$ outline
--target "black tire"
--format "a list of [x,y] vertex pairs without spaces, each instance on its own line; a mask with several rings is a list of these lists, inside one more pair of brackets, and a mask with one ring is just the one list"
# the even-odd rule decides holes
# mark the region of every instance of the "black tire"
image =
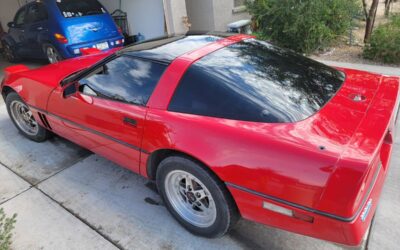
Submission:
[[[190,232],[195,235],[210,238],[216,238],[224,235],[231,230],[238,220],[240,216],[236,205],[231,195],[225,186],[209,169],[187,157],[179,156],[172,156],[165,159],[159,164],[156,175],[157,187],[161,195],[168,210],[179,223]],[[208,190],[215,204],[216,212],[216,218],[212,225],[205,227],[201,227],[194,225],[188,221],[177,212],[169,199],[165,188],[167,175],[173,171],[183,171],[189,173],[202,182]]]
[[9,61],[11,63],[16,63],[21,61],[21,59],[9,44],[4,41],[2,41],[3,54],[7,61]]
[[6,105],[8,113],[12,121],[16,127],[24,136],[33,141],[37,142],[41,142],[45,141],[51,136],[51,132],[44,128],[38,124],[37,125],[38,128],[36,133],[34,134],[29,134],[23,130],[14,118],[13,114],[12,116],[11,105],[15,102],[19,102],[24,104],[29,108],[19,96],[16,92],[10,92],[6,97]]
[[43,45],[43,50],[47,59],[50,64],[53,64],[61,61],[64,60],[64,59],[57,49],[52,45],[50,44],[47,44]]

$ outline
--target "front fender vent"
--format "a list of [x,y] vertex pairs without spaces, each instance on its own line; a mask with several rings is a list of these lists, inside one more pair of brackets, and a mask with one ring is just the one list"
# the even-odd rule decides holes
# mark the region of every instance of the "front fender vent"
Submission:
[[43,114],[39,112],[38,114],[40,118],[42,123],[45,127],[46,128],[50,130],[52,130],[52,129],[47,119],[46,115]]

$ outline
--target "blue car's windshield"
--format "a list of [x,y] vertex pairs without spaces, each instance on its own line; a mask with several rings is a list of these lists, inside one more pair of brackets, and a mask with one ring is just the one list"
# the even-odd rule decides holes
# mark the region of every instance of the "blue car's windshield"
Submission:
[[57,5],[60,10],[62,15],[66,18],[78,17],[92,15],[104,14],[106,11],[102,5],[96,0],[87,0],[83,1],[79,0],[57,0]]

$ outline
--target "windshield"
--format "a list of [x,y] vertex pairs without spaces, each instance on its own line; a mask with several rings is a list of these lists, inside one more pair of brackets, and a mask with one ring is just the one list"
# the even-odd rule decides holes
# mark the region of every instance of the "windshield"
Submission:
[[104,14],[106,11],[102,5],[96,0],[87,0],[83,1],[79,0],[57,0],[57,5],[62,15],[66,18],[78,17],[92,15]]

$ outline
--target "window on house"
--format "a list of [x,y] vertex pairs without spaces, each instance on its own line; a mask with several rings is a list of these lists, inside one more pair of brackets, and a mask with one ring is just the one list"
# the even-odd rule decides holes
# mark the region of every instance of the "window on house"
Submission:
[[240,7],[245,5],[246,0],[234,0],[234,7]]

